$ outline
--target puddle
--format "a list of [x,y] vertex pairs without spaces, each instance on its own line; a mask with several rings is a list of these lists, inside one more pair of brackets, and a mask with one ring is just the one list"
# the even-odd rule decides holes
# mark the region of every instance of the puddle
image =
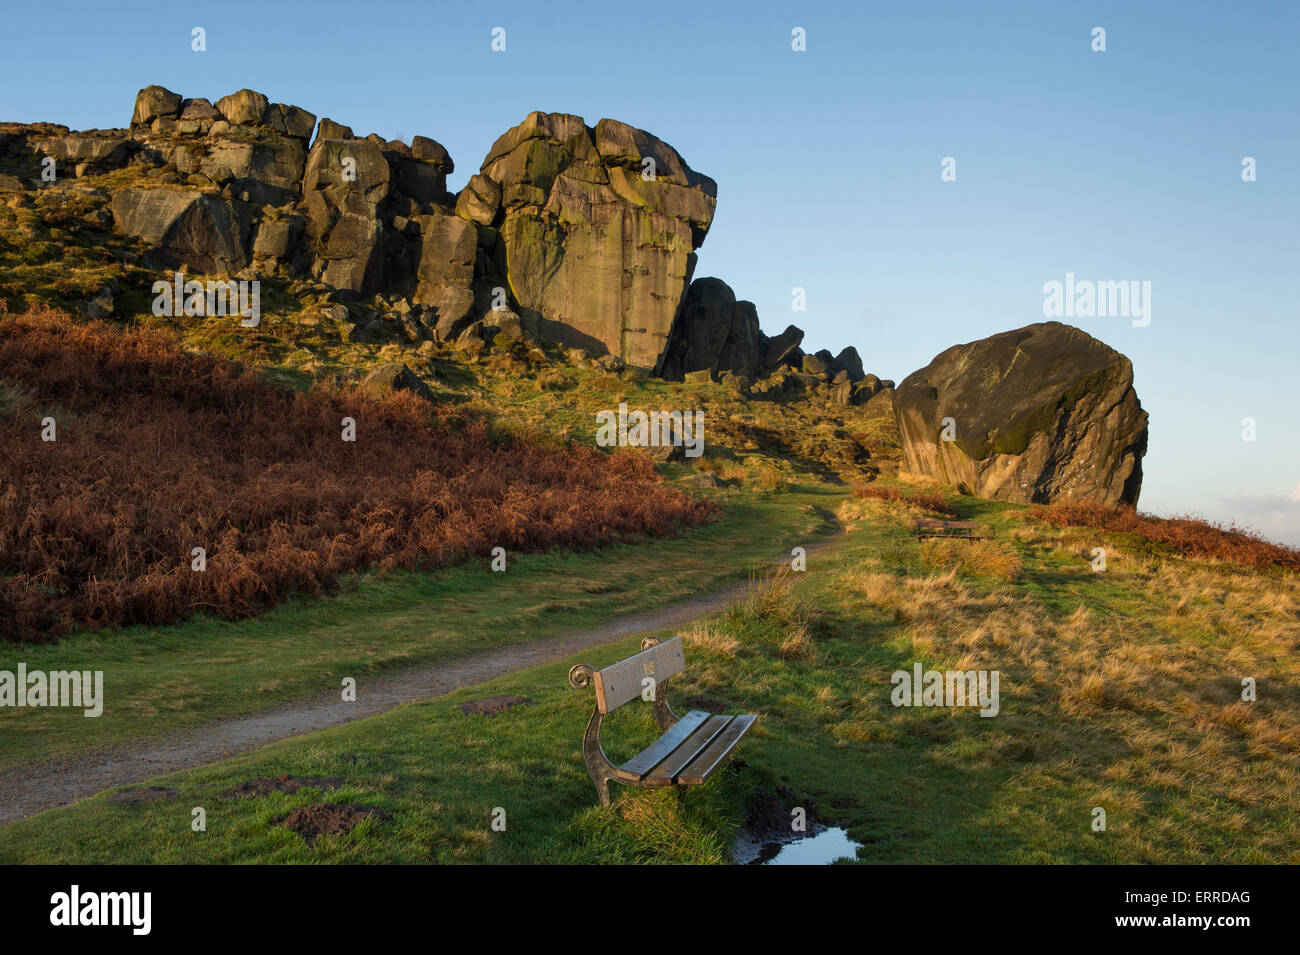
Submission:
[[764,841],[745,831],[741,832],[732,850],[733,858],[738,864],[757,865],[826,865],[842,858],[855,859],[859,844],[848,837],[846,830],[836,827],[819,827],[818,831],[802,838],[779,841]]

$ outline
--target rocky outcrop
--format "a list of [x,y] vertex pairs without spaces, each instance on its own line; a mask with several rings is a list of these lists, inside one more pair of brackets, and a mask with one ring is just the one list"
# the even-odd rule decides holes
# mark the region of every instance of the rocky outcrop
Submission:
[[746,378],[754,378],[759,366],[760,333],[756,309],[751,302],[737,301],[731,288],[719,279],[710,277],[695,280],[688,289],[661,364],[661,374],[669,379],[680,379],[693,372],[706,370],[715,375],[729,371]]
[[383,276],[380,240],[382,228],[378,213],[380,204],[388,197],[391,186],[391,169],[379,146],[366,140],[317,139],[308,157],[302,186],[306,233],[315,254],[314,277],[337,288],[370,295],[381,288]]
[[483,226],[489,226],[494,222],[501,205],[502,193],[501,186],[490,178],[482,174],[472,176],[466,186],[458,196],[455,211],[456,215]]
[[68,171],[77,176],[97,175],[124,167],[138,148],[124,130],[103,131],[95,130],[83,133],[73,133],[47,141],[43,147],[43,152],[57,161],[57,169]]
[[801,365],[802,351],[798,348],[804,337],[804,331],[793,325],[789,325],[782,333],[766,341],[762,361],[764,367],[774,369],[784,364],[794,367]]
[[445,187],[455,165],[444,147],[424,135],[405,142],[355,134],[351,127],[245,88],[210,101],[151,86],[138,93],[129,129],[76,132],[50,124],[8,125],[0,132],[1,190],[23,190],[32,184],[32,155],[55,157],[59,179],[137,167],[136,178],[102,187],[117,190],[98,224],[142,242],[160,266],[315,282],[335,301],[379,298],[399,312],[408,339],[458,341],[468,328],[521,327],[530,337],[582,350],[611,370],[629,368],[673,378],[725,379],[738,389],[781,372],[764,394],[823,388],[840,405],[864,401],[862,362],[852,348],[806,356],[800,347],[804,332],[792,326],[770,340],[760,329],[757,309],[716,277],[690,281],[716,207],[716,183],[693,170],[673,147],[644,130],[607,118],[590,127],[579,115],[535,112],[495,141],[478,171],[455,197]]
[[[501,187],[501,205],[493,221],[503,241],[505,276],[514,303],[543,317],[552,336],[564,344],[619,356],[630,366],[658,370],[695,263],[693,254],[706,235],[717,203],[715,182],[692,171],[672,147],[645,132],[606,118],[591,129],[580,116],[535,112],[496,141],[481,166],[481,175]],[[479,184],[471,186],[462,211],[471,215],[492,201]]]
[[[851,345],[836,355],[824,350],[809,356],[800,349],[804,331],[792,325],[772,339],[761,333],[756,307],[750,302],[737,300],[731,288],[719,278],[700,278],[691,283],[672,329],[659,370],[663,378],[688,380],[704,371],[715,380],[730,374],[747,381],[775,375],[778,380],[758,389],[765,396],[827,385],[827,393],[834,404],[861,405],[879,389],[879,379],[864,375],[861,358]],[[786,379],[785,372],[796,372],[796,379]],[[875,382],[875,389],[863,382],[868,378]]]
[[1067,501],[1136,505],[1143,475],[1141,461],[1147,447],[1147,418],[1134,391],[1132,365],[1126,357],[1075,327],[1048,321],[948,349],[900,383],[894,396],[895,414],[903,446],[903,470],[954,485],[965,484],[976,496],[1028,503]]

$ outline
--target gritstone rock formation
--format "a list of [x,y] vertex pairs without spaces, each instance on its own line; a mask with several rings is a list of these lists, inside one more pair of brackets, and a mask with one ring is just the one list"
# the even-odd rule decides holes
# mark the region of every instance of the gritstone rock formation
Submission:
[[[1147,418],[1133,389],[1133,367],[1126,357],[1075,327],[1048,321],[948,349],[899,384],[893,401],[903,448],[903,471],[967,486],[980,497],[1027,503],[1066,501],[1136,505],[1142,477],[1141,461],[1147,447]],[[944,419],[952,419],[948,429],[953,440],[944,440]]]
[[[617,355],[630,365],[657,370],[695,264],[694,251],[704,239],[716,209],[716,183],[692,171],[673,148],[648,133],[606,118],[591,129],[577,116],[536,112],[496,141],[481,167],[481,180],[492,192],[499,186],[501,207],[493,218],[501,237],[509,289],[519,306],[535,312],[552,327],[549,336],[565,344]],[[483,193],[471,187],[476,199],[485,199]]]
[[[357,136],[349,127],[246,89],[210,102],[151,86],[138,93],[129,129],[76,132],[48,124],[7,127],[0,135],[0,155],[39,153],[56,161],[60,180],[136,168],[140,174],[114,187],[106,209],[114,231],[144,244],[158,267],[315,283],[339,302],[381,298],[400,310],[412,339],[492,339],[491,329],[581,349],[615,367],[632,366],[670,378],[732,376],[742,384],[777,373],[757,390],[768,394],[823,389],[835,402],[862,403],[874,393],[855,350],[806,357],[798,347],[804,333],[792,326],[774,340],[760,332],[756,308],[714,277],[691,282],[698,249],[713,221],[717,191],[714,181],[693,171],[673,147],[643,130],[606,118],[592,127],[570,114],[535,112],[492,144],[480,169],[456,196],[445,185],[455,166],[444,147],[420,135],[409,143]],[[5,173],[0,189],[22,191],[25,183]]]

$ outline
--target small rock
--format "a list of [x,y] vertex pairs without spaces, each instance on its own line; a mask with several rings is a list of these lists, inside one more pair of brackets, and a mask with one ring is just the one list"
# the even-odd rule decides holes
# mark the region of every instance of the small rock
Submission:
[[361,384],[362,389],[380,397],[399,391],[411,391],[430,402],[435,400],[431,389],[402,363],[390,363],[377,368],[366,375]]

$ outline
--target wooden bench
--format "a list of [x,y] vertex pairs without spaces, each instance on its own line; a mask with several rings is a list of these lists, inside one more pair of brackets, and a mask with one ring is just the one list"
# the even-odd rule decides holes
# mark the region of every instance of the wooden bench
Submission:
[[[570,685],[579,690],[595,683],[595,708],[584,735],[583,754],[602,806],[610,805],[610,780],[632,787],[649,788],[675,785],[683,787],[701,784],[722,767],[757,717],[753,715],[724,716],[695,709],[679,719],[666,702],[667,681],[685,669],[684,650],[680,636],[664,643],[653,637],[644,639],[641,652],[598,671],[585,664],[574,665],[569,674]],[[617,767],[608,760],[601,746],[600,733],[604,717],[626,703],[643,698],[643,692],[652,701],[654,714],[663,735],[634,758]]]
[[914,520],[914,533],[918,539],[935,538],[951,538],[971,540],[981,539],[977,523],[966,521],[955,521],[924,519]]

